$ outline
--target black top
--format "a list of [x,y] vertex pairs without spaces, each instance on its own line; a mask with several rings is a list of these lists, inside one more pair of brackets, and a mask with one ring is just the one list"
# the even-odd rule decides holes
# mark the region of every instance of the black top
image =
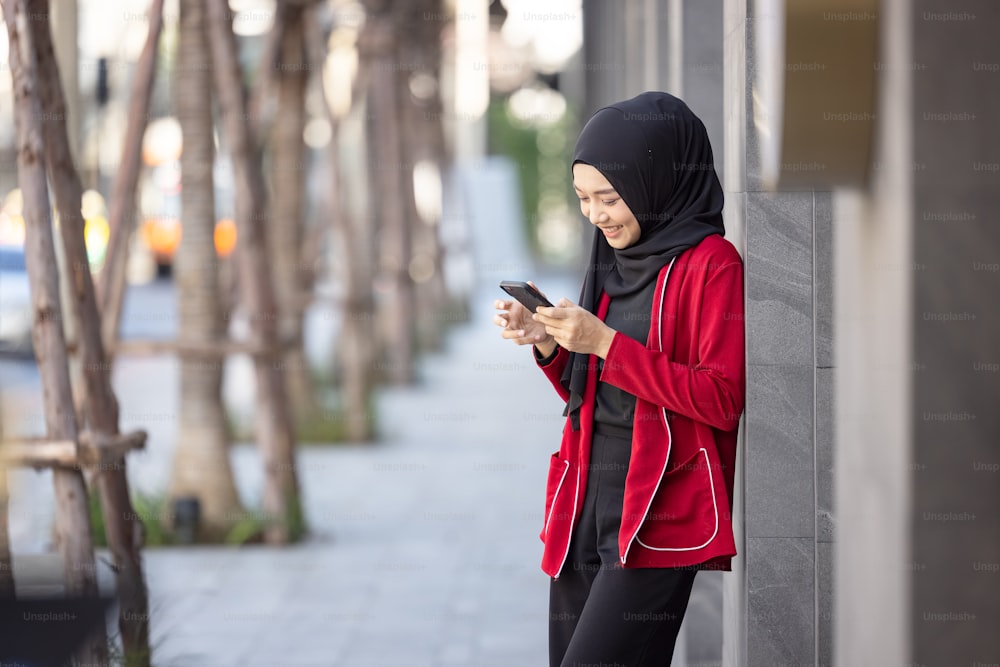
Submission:
[[[645,345],[649,333],[655,282],[646,285],[642,290],[611,299],[605,320],[606,324],[619,332]],[[636,398],[637,397],[610,384],[598,381],[596,392],[596,401],[594,419],[594,431],[631,439]],[[603,370],[604,360],[599,360],[599,368]]]

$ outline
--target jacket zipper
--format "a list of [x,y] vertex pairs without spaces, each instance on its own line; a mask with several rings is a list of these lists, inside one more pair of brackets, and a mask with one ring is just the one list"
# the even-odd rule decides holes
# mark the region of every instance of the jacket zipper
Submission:
[[[631,537],[621,558],[622,565],[624,566],[629,552],[637,537],[638,533],[646,519],[653,500],[665,474],[669,459],[672,446],[672,436],[667,418],[666,409],[661,407],[661,412],[668,439],[667,451],[662,469],[655,488],[648,502],[639,524]],[[669,279],[676,257],[671,260],[664,277],[663,284],[661,289],[659,302],[657,308],[658,315],[657,320],[658,350],[663,353],[662,335],[663,313],[663,304]]]

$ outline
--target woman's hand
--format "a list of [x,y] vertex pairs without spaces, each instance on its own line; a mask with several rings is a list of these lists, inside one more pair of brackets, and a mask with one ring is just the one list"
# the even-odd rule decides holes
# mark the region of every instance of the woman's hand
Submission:
[[514,341],[517,345],[524,345],[533,344],[537,346],[541,355],[545,358],[556,348],[556,341],[547,333],[543,324],[532,319],[532,314],[522,305],[518,302],[513,300],[497,300],[494,304],[495,309],[502,311],[494,316],[493,321],[496,325],[504,328],[500,335],[506,339]]
[[608,326],[597,317],[585,309],[563,298],[553,307],[539,307],[532,317],[535,321],[544,325],[546,333],[554,339],[556,343],[570,351],[585,354],[595,354],[602,358],[606,358],[616,331]]

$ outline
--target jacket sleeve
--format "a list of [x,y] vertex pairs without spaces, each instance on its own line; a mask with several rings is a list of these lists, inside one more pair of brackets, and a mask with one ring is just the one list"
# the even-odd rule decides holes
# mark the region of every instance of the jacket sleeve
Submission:
[[651,403],[721,430],[732,430],[737,427],[745,398],[745,358],[743,284],[743,265],[737,262],[720,267],[709,276],[705,286],[700,318],[697,366],[673,362],[667,353],[649,349],[637,341],[621,333],[614,336],[600,379]]
[[555,356],[544,363],[539,359],[533,346],[532,352],[536,362],[546,376],[553,385],[559,395],[564,401],[568,401],[570,393],[566,387],[562,384],[562,375],[571,354],[563,347],[557,346]]

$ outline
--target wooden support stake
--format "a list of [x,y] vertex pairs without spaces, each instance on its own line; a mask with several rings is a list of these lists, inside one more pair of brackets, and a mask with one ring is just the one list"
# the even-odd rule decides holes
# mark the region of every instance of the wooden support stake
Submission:
[[[210,43],[212,49],[213,71],[223,132],[232,159],[236,194],[236,222],[240,240],[236,252],[242,293],[251,319],[250,323],[254,340],[265,349],[275,349],[278,338],[278,311],[266,253],[266,224],[268,218],[262,169],[248,118],[242,71],[237,56],[237,45],[231,22],[231,13],[227,0],[208,0]],[[305,528],[296,472],[293,422],[283,376],[279,366],[262,357],[255,357],[255,365],[258,445],[264,465],[263,507],[274,520],[265,531],[266,542],[273,544],[287,543]]]
[[[56,258],[50,212],[41,121],[42,109],[36,87],[40,80],[36,59],[33,24],[37,10],[24,0],[4,0],[3,11],[8,34],[10,71],[13,82],[15,133],[17,148],[18,181],[22,192],[25,227],[25,253],[34,321],[32,334],[42,388],[47,435],[54,439],[77,440],[77,426],[63,331]],[[86,487],[79,470],[56,469],[53,473],[56,502],[57,540],[63,561],[66,592],[68,596],[97,597],[98,591]],[[78,663],[103,664],[108,662],[108,638],[102,625],[74,654]],[[42,7],[43,15],[48,16],[47,7]]]
[[9,498],[7,480],[7,472],[2,462],[0,462],[0,604],[5,600],[13,600],[15,596],[15,587],[13,577],[8,525],[8,502]]
[[284,341],[273,349],[268,349],[255,342],[228,341],[166,340],[152,340],[131,339],[116,342],[113,351],[116,356],[145,356],[169,354],[210,358],[223,358],[229,355],[242,354],[256,357],[279,358],[282,350],[290,345],[290,341]]
[[[128,109],[126,131],[122,146],[122,153],[115,179],[110,205],[108,246],[103,267],[99,275],[98,296],[102,319],[102,337],[107,350],[117,338],[125,292],[128,245],[136,226],[135,199],[141,168],[142,140],[146,128],[155,76],[159,37],[163,26],[163,0],[152,0],[148,14],[148,30],[147,39],[136,66]],[[114,359],[109,356],[109,364]]]
[[[72,159],[65,120],[66,104],[48,22],[48,0],[27,0],[31,30],[38,70],[38,92],[44,114],[43,118],[45,161],[60,220],[59,229],[72,289],[71,308],[79,345],[83,380],[81,389],[86,418],[92,431],[114,435],[118,434],[118,404],[112,386],[102,338],[100,317],[88,260],[81,209],[82,184]],[[119,604],[119,627],[126,659],[132,667],[148,667],[150,663],[148,598],[142,566],[141,549],[143,537],[141,524],[131,504],[124,459],[114,465],[98,468],[96,484],[100,494],[107,542],[114,560]]]
[[81,433],[79,446],[74,440],[51,440],[43,438],[31,438],[5,441],[0,446],[0,466],[46,468],[75,468],[91,466],[104,467],[121,463],[128,452],[145,447],[147,433],[141,429],[127,434],[115,435],[94,435],[87,432]]

